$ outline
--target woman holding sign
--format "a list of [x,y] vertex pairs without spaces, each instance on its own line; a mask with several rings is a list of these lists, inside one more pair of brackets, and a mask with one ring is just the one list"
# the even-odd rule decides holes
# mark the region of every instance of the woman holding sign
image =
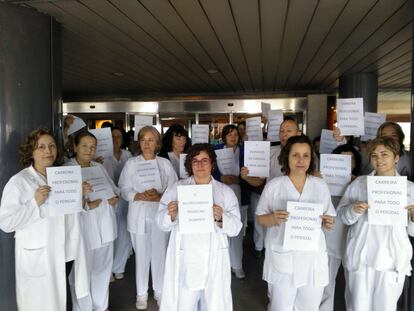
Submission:
[[[216,160],[216,156],[209,144],[195,144],[190,148],[186,160],[185,165],[190,177],[180,181],[169,187],[162,197],[157,215],[157,222],[161,229],[171,234],[167,252],[163,295],[160,310],[165,311],[190,311],[197,310],[197,305],[201,303],[201,310],[212,311],[228,311],[232,310],[230,259],[229,260],[228,237],[237,236],[242,226],[237,198],[232,190],[227,186],[211,177]],[[212,191],[212,197],[203,199],[206,201],[210,199],[213,203],[211,215],[212,219],[205,219],[211,221],[212,231],[201,233],[181,233],[178,204],[178,186],[198,185],[202,186],[211,185]]]
[[74,139],[74,145],[75,157],[67,161],[64,165],[80,165],[82,169],[82,174],[83,180],[88,182],[92,187],[92,191],[89,195],[89,199],[85,206],[85,210],[81,215],[81,222],[83,234],[87,250],[86,255],[88,263],[88,272],[90,280],[90,297],[84,298],[73,302],[75,309],[84,310],[104,311],[108,308],[109,286],[113,262],[113,242],[117,236],[117,231],[115,209],[118,202],[118,195],[119,191],[102,165],[96,162],[92,161],[95,155],[97,140],[94,135],[86,131],[77,134]]
[[[218,180],[229,186],[235,193],[239,203],[242,224],[246,223],[250,192],[246,182],[242,179],[240,179],[240,170],[244,163],[244,149],[239,144],[240,138],[237,126],[229,124],[222,128],[222,137],[224,144],[218,145],[216,148],[216,153],[218,158],[223,157],[223,161],[219,162],[214,173],[214,177]],[[244,230],[241,230],[238,236],[229,239],[229,243],[230,259],[232,271],[237,278],[241,279],[245,278],[245,273],[242,266],[243,252],[243,244]],[[227,150],[231,150],[233,160],[233,164],[225,160],[229,158],[226,155],[222,156],[220,155]]]
[[181,125],[177,124],[172,124],[168,129],[164,135],[162,141],[162,146],[158,156],[168,159],[171,163],[178,177],[180,177],[180,155],[187,152],[188,149],[191,145],[191,141],[186,130]]
[[[117,226],[117,237],[114,243],[114,258],[112,272],[114,273],[115,279],[123,279],[126,263],[130,254],[132,247],[130,236],[127,230],[127,220],[128,204],[125,200],[121,199],[116,210]],[[120,148],[123,144],[123,129],[116,127],[112,127],[111,129],[113,144],[113,155],[109,157],[105,158],[103,165],[107,170],[109,172],[113,172],[113,180],[116,185],[118,185],[119,178],[122,170],[127,160],[132,157],[130,152]]]
[[377,137],[384,137],[384,136],[393,138],[399,144],[400,148],[399,156],[399,160],[397,164],[397,169],[398,173],[402,176],[407,176],[408,179],[411,180],[411,171],[410,154],[405,149],[404,143],[405,136],[403,131],[401,127],[398,123],[394,122],[385,122],[378,128],[377,133]]
[[[328,285],[325,287],[319,311],[330,311],[334,310],[334,302],[336,279],[339,268],[340,267],[345,250],[346,242],[347,226],[345,226],[341,220],[337,218],[333,229],[325,232],[329,262],[329,276],[330,280]],[[349,144],[344,144],[339,146],[332,151],[332,154],[346,155],[351,156],[351,182],[358,176],[360,175],[361,163],[361,156],[355,147]],[[342,196],[332,195],[332,202],[335,207],[337,207]],[[346,286],[345,293],[345,301],[347,301],[349,297],[349,292]],[[345,274],[345,280],[348,278]]]
[[62,311],[66,310],[65,261],[65,224],[63,215],[50,217],[49,209],[54,206],[47,201],[51,188],[47,185],[46,168],[54,165],[57,158],[57,145],[51,131],[43,128],[32,131],[20,147],[20,162],[25,168],[10,179],[4,188],[0,208],[0,228],[6,232],[15,232],[16,297],[18,310],[29,310]]
[[[265,186],[257,207],[256,216],[260,224],[268,229],[265,240],[266,252],[263,274],[263,279],[268,282],[269,310],[274,311],[315,311],[319,308],[324,288],[329,283],[328,258],[324,234],[320,227],[320,220],[323,227],[329,229],[333,228],[335,210],[332,204],[328,186],[322,179],[311,175],[314,170],[314,154],[310,139],[306,136],[294,136],[289,138],[279,157],[280,162],[284,176],[274,178]],[[298,208],[306,212],[302,217],[295,216],[291,220],[286,207],[292,203]],[[291,230],[297,229],[296,234],[285,234],[290,221],[302,218],[304,222]],[[305,252],[297,245],[304,241],[309,242],[306,249],[313,249]]]
[[131,235],[132,244],[135,252],[136,268],[136,284],[137,290],[136,307],[139,311],[147,308],[149,273],[151,265],[152,281],[155,298],[159,304],[162,294],[165,257],[169,235],[159,229],[155,222],[155,215],[158,209],[160,199],[166,188],[177,180],[177,176],[171,164],[167,159],[156,156],[160,148],[161,139],[158,131],[153,126],[145,126],[138,132],[139,146],[139,155],[128,160],[122,170],[119,182],[123,198],[129,202],[129,206],[127,218],[127,228]]
[[[354,311],[366,310],[385,311],[396,310],[398,298],[402,293],[405,277],[411,274],[411,267],[412,247],[409,241],[407,233],[413,236],[414,232],[413,214],[414,210],[414,184],[407,180],[407,209],[409,213],[408,227],[401,225],[384,225],[372,224],[371,213],[368,217],[368,176],[360,176],[352,183],[348,187],[338,206],[338,215],[345,224],[349,226],[345,255],[343,261],[345,267],[348,272],[348,287],[350,291],[350,304],[348,308]],[[380,137],[371,141],[368,146],[368,155],[374,170],[370,176],[398,176],[397,167],[400,151],[399,143],[394,139],[387,137]],[[387,195],[389,200],[398,201],[397,193]],[[387,220],[391,218],[388,214]],[[377,193],[382,191],[376,190]]]

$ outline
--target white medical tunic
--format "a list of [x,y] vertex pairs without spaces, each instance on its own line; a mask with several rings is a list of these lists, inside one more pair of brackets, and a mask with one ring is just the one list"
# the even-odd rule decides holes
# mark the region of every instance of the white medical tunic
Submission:
[[164,231],[171,231],[166,260],[163,295],[160,310],[167,311],[178,311],[178,298],[179,288],[184,288],[190,290],[203,290],[206,303],[206,311],[220,310],[227,311],[232,311],[230,260],[228,246],[228,237],[237,236],[242,227],[238,201],[233,191],[226,185],[212,178],[211,182],[213,189],[213,202],[223,208],[223,218],[222,229],[216,224],[214,233],[198,234],[180,234],[178,217],[173,223],[168,213],[168,203],[177,200],[177,185],[195,185],[193,176],[176,183],[167,189],[161,200],[156,220],[160,228]]
[[[325,238],[323,231],[321,229],[318,251],[294,251],[286,249],[283,246],[285,223],[277,226],[268,227],[265,240],[266,252],[263,273],[263,279],[269,283],[278,285],[291,287],[312,286],[325,286],[329,283],[328,260]],[[313,203],[318,203],[323,205],[323,214],[335,216],[336,213],[331,201],[331,197],[327,184],[320,178],[308,175],[303,190],[299,193],[288,176],[277,177],[268,182],[263,191],[256,210],[256,215],[265,215],[270,214],[277,210],[286,210],[287,202],[291,201]]]
[[[147,190],[141,183],[139,177],[135,174],[138,162],[145,161],[142,155],[140,155],[129,159],[126,163],[119,179],[119,185],[123,199],[129,202],[129,206],[127,220],[128,224],[127,225],[128,231],[135,234],[143,234],[147,232],[146,227],[146,219],[152,221],[155,219],[155,215],[158,209],[159,202],[139,201],[134,201],[135,193],[141,193]],[[160,193],[162,193],[178,179],[176,174],[169,160],[157,156],[156,159],[160,175],[162,189],[155,189]]]
[[[410,275],[411,267],[410,261],[412,256],[412,248],[407,234],[413,236],[414,232],[414,223],[409,220],[408,227],[398,226],[392,226],[372,225],[368,223],[368,213],[358,214],[353,210],[353,206],[357,201],[368,202],[367,191],[367,176],[360,176],[351,183],[347,188],[338,206],[338,215],[345,224],[350,226],[348,231],[345,255],[343,259],[344,266],[350,271],[355,271],[362,267],[367,266],[379,271],[392,271],[397,272],[399,276]],[[407,185],[407,199],[408,205],[414,204],[414,184],[408,180]],[[375,171],[370,174],[374,175]]]
[[0,228],[6,232],[15,232],[15,258],[16,280],[16,292],[18,309],[26,311],[66,311],[65,259],[65,224],[63,215],[48,217],[53,206],[46,202],[39,207],[34,199],[35,192],[40,186],[47,185],[46,179],[31,166],[24,169],[12,177],[4,187],[0,209]]

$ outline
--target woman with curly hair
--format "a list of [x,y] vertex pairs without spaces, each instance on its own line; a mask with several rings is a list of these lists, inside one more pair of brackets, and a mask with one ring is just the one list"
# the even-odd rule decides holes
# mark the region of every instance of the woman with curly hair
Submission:
[[50,130],[45,128],[39,128],[30,133],[20,148],[20,161],[24,169],[12,177],[4,187],[0,209],[0,228],[6,232],[15,232],[15,254],[17,306],[19,310],[66,311],[65,250],[65,219],[63,215],[53,215],[52,211],[53,203],[47,201],[51,188],[47,185],[46,168],[55,165],[58,155],[58,150],[55,138]]

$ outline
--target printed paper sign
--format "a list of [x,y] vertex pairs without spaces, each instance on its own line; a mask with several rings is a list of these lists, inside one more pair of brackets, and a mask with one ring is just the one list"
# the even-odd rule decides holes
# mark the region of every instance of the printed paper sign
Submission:
[[113,154],[113,145],[112,134],[111,130],[108,126],[107,128],[94,129],[90,129],[89,132],[93,134],[97,139],[97,144],[96,148],[95,157],[100,157],[100,156],[104,158],[111,157]]
[[369,208],[368,209],[368,220],[369,224],[399,226],[407,226],[408,222],[408,214],[405,208],[407,205],[407,176],[368,176],[367,179],[368,201]]
[[137,178],[144,190],[156,189],[158,190],[162,189],[162,187],[158,165],[156,159],[152,160],[148,160],[136,162],[136,170]]
[[134,129],[135,127],[134,134],[134,140],[137,141],[138,139],[138,134],[141,128],[145,126],[152,126],[153,124],[153,116],[139,115],[135,115],[134,120]]
[[322,129],[321,133],[320,148],[320,154],[330,154],[340,143],[335,140],[333,136],[333,132],[332,130]]
[[52,188],[49,194],[48,201],[54,209],[50,214],[57,215],[77,213],[82,210],[82,178],[80,166],[62,166],[58,167],[47,167],[46,169],[48,185]]
[[321,228],[322,220],[320,216],[323,214],[323,205],[321,204],[287,201],[287,210],[289,213],[288,220],[285,224],[285,230],[283,246],[284,249],[304,251],[317,251],[319,248],[319,241],[321,234]]
[[365,134],[361,138],[362,141],[367,141],[376,138],[378,128],[379,128],[381,124],[385,122],[386,118],[386,114],[382,114],[367,112],[365,112],[364,121],[365,119]]
[[280,126],[283,121],[283,110],[279,109],[281,110],[270,110],[268,114],[268,124],[267,139],[272,142],[276,142],[280,141],[279,135],[280,127]]
[[261,117],[253,117],[251,118],[247,118],[246,121],[246,132],[248,140],[249,141],[262,141],[263,139],[263,135],[261,125]]
[[365,135],[364,117],[363,102],[363,98],[350,98],[348,99],[338,99],[337,104],[337,121],[338,127],[341,131],[341,135],[346,136],[352,135],[357,136]]
[[192,143],[193,145],[199,143],[209,143],[209,125],[205,124],[193,124],[192,127],[191,137]]
[[82,179],[87,182],[91,185],[93,191],[88,194],[89,201],[94,201],[100,199],[104,201],[109,199],[115,196],[115,194],[103,171],[103,167],[96,166],[94,167],[88,167],[82,168]]
[[235,157],[234,153],[233,148],[222,148],[224,149],[215,150],[215,152],[217,156],[217,165],[221,174],[222,175],[239,175],[237,174],[236,174],[235,165]]
[[271,110],[271,104],[262,102],[261,104],[261,108],[262,114],[264,117],[268,118],[269,111]]
[[269,177],[270,152],[270,141],[246,141],[244,144],[244,166],[248,168],[249,172],[249,176],[263,177],[264,178]]
[[351,180],[351,165],[352,155],[327,154],[320,154],[320,170],[324,180],[325,180],[328,185],[331,196],[342,196]]
[[213,200],[212,187],[211,183],[206,185],[193,185],[177,186],[177,190],[179,222],[179,229],[180,233],[207,233],[215,231],[214,230]]

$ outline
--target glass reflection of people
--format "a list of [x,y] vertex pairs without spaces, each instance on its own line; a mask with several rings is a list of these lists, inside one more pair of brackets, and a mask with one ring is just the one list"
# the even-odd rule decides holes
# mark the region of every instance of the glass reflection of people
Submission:
[[[171,234],[167,252],[163,295],[160,310],[179,311],[192,311],[197,309],[197,305],[201,304],[201,310],[212,311],[220,310],[225,311],[232,311],[231,280],[230,263],[228,245],[228,237],[234,237],[239,233],[242,226],[239,210],[238,201],[234,193],[229,187],[213,178],[212,173],[216,160],[215,151],[207,144],[195,144],[189,149],[185,164],[187,170],[190,177],[186,179],[180,180],[168,188],[161,199],[157,217],[157,223],[161,229]],[[213,212],[215,224],[213,233],[185,234],[180,233],[179,228],[177,193],[177,185],[204,185],[211,184],[213,192]]]

